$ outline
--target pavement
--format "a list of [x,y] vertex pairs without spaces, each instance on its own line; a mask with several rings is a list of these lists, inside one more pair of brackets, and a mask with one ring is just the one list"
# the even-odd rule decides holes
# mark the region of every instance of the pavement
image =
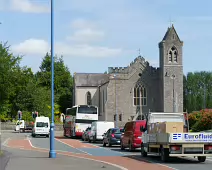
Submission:
[[[90,143],[84,142],[80,140],[74,139],[68,139],[63,137],[55,137],[55,149],[57,153],[57,159],[48,159],[49,145],[49,138],[32,138],[30,134],[24,133],[19,134],[10,132],[4,132],[3,138],[4,142],[4,148],[12,155],[9,162],[6,170],[13,170],[14,165],[19,166],[21,159],[23,162],[27,162],[26,167],[31,160],[32,163],[28,166],[39,164],[39,166],[46,167],[45,163],[54,165],[55,161],[57,164],[50,169],[54,170],[54,167],[66,167],[73,166],[77,169],[78,168],[95,169],[95,167],[102,168],[106,168],[110,170],[116,169],[131,170],[139,170],[143,169],[154,170],[166,170],[170,169],[181,170],[187,170],[191,168],[194,170],[207,170],[211,169],[212,163],[212,158],[208,158],[205,163],[199,163],[197,159],[189,158],[175,158],[171,159],[168,163],[164,163],[160,161],[159,157],[150,155],[146,158],[142,158],[140,154],[140,149],[133,151],[135,152],[130,152],[126,149],[125,151],[120,150],[120,146],[106,147],[102,147],[102,143]],[[62,133],[57,132],[56,135],[61,136]],[[34,162],[35,158],[43,158],[35,160]],[[48,162],[53,161],[52,164]]]
[[0,155],[0,170],[4,170],[6,167],[10,157],[10,155],[7,151],[3,150],[3,154]]
[[38,152],[34,151],[30,151],[9,149],[10,154],[11,152],[10,160],[6,168],[6,170],[10,170],[25,169],[36,170],[40,169],[53,170],[65,170],[69,169],[80,170],[84,169],[89,170],[98,170],[102,168],[106,168],[110,170],[119,170],[119,168],[109,165],[103,164],[105,163],[93,162],[91,164],[89,160],[81,159],[59,155],[58,154],[57,159],[49,159],[47,153]]

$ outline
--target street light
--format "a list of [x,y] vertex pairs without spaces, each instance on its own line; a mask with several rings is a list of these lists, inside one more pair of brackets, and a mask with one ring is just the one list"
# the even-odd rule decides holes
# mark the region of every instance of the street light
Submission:
[[113,77],[115,81],[115,119],[116,117],[115,122],[115,127],[118,128],[118,119],[117,106],[117,96],[116,92],[117,94],[116,85],[116,74],[114,74]]
[[50,134],[50,145],[49,158],[56,158],[54,135],[54,125],[55,127],[54,122],[54,0],[51,0],[51,115],[52,119],[51,117]]
[[175,78],[177,77],[173,74],[171,77],[171,78],[173,81],[173,112],[175,113],[176,112],[176,108],[175,95]]
[[176,112],[176,108],[175,95],[175,81],[176,75],[172,74],[171,76],[167,74],[169,73],[166,72],[165,77],[170,77],[173,81],[173,112],[175,113]]
[[204,95],[204,106],[203,106],[205,110],[206,108],[206,83],[204,82],[205,83],[201,82],[202,87],[203,85]]

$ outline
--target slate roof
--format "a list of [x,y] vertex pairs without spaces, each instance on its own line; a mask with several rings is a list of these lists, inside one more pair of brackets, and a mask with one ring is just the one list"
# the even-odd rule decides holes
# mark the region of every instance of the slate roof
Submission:
[[75,73],[74,76],[74,80],[75,86],[86,87],[96,87],[105,83],[109,81],[109,76],[108,74],[98,73]]

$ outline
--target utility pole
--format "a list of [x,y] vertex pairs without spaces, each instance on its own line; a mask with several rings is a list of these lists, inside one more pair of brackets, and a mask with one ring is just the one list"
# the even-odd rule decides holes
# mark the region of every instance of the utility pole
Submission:
[[204,86],[204,109],[206,109],[206,86],[204,82],[203,86],[204,84],[203,88]]

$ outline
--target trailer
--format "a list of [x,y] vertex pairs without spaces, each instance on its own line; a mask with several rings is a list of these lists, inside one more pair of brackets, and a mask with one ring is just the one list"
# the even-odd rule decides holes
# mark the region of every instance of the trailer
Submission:
[[149,113],[147,119],[147,123],[146,127],[141,127],[141,131],[143,132],[142,136],[141,153],[142,157],[146,157],[150,154],[160,156],[161,160],[165,162],[169,160],[170,157],[197,157],[199,162],[205,162],[207,156],[212,156],[212,133],[196,132],[198,133],[191,133],[183,131],[181,132],[168,133],[164,133],[159,131],[155,133],[150,133],[149,126],[154,123],[171,122],[183,122],[185,130],[185,127],[188,122],[185,119],[184,113]]

